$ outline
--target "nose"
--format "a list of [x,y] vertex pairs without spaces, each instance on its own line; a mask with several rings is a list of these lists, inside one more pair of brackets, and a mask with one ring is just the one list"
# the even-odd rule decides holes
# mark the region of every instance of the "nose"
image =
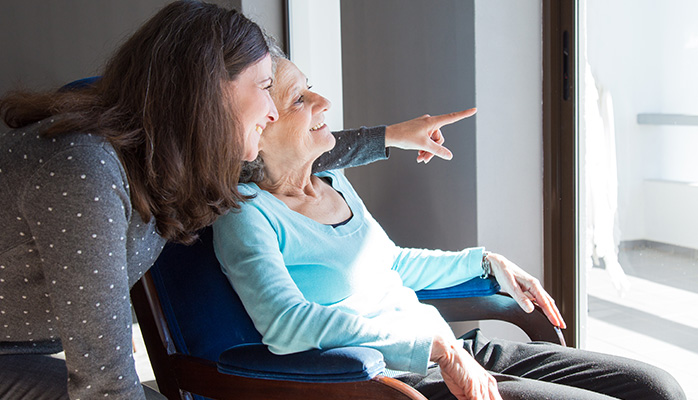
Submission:
[[317,97],[315,106],[317,111],[315,112],[324,112],[328,111],[331,107],[331,101],[326,98],[320,95],[315,94]]
[[278,111],[271,97],[268,94],[269,111],[267,115],[268,120],[271,122],[278,120],[279,116]]

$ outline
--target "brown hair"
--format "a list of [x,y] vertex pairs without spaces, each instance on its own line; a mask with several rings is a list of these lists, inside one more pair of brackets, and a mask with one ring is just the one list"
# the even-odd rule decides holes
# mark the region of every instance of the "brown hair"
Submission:
[[196,231],[212,223],[215,218],[246,199],[237,189],[243,154],[242,136],[234,112],[226,101],[222,84],[235,78],[247,67],[261,60],[269,52],[263,33],[257,25],[235,10],[228,10],[199,1],[177,1],[163,8],[124,43],[108,63],[101,78],[93,85],[84,89],[41,93],[12,92],[0,100],[0,113],[7,125],[14,128],[21,127],[53,115],[62,115],[43,135],[48,136],[77,131],[100,134],[112,145],[121,159],[129,179],[132,204],[145,222],[155,217],[159,233],[166,239],[188,243],[196,239]]

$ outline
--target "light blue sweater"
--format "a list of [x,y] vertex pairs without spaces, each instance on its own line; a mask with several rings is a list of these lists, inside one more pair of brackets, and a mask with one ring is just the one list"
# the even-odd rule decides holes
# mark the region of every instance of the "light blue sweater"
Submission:
[[347,346],[363,346],[375,348],[383,353],[388,368],[425,374],[428,365],[432,340],[436,333],[453,339],[452,332],[437,310],[418,301],[414,291],[447,287],[458,284],[481,274],[482,248],[465,249],[459,252],[401,248],[396,246],[370,214],[346,178],[337,172],[324,172],[317,175],[330,178],[335,189],[343,195],[354,216],[345,224],[335,228],[322,224],[289,209],[283,202],[254,184],[241,185],[241,193],[257,195],[255,199],[243,204],[241,212],[231,212],[214,223],[214,246],[224,272],[238,294],[269,349],[276,354],[287,354],[311,349]]

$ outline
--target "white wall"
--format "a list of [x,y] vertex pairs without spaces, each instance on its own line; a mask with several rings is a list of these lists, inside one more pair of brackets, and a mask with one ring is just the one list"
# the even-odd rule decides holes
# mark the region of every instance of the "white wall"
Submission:
[[646,239],[651,241],[670,244],[687,248],[698,249],[698,229],[695,224],[698,219],[698,183],[691,184],[659,180],[646,180],[643,186],[645,202],[645,211],[644,215],[646,230]]
[[[542,281],[543,275],[543,213],[542,182],[543,178],[542,131],[542,2],[536,1],[475,0],[476,48],[477,166],[478,242],[491,250],[503,254]],[[488,332],[501,329],[498,322],[482,322],[481,327]],[[498,333],[499,337],[519,338],[515,327],[505,333]]]
[[306,75],[315,92],[321,94],[332,102],[331,109],[325,113],[325,123],[334,131],[343,129],[343,97],[340,0],[293,0],[289,2],[290,44],[290,58]]

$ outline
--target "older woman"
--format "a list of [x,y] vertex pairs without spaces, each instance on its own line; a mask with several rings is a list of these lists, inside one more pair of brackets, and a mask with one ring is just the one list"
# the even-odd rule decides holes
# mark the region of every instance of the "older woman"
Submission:
[[[486,340],[478,333],[472,333],[464,340],[457,340],[436,309],[418,302],[414,290],[447,287],[482,275],[489,267],[503,287],[516,298],[524,310],[532,311],[532,301],[540,305],[554,326],[565,327],[555,303],[535,279],[502,256],[475,247],[458,252],[398,248],[373,219],[345,177],[337,172],[311,173],[314,159],[337,144],[324,122],[324,113],[331,106],[328,100],[310,90],[305,77],[291,62],[281,59],[278,63],[272,96],[279,112],[279,119],[267,125],[260,141],[260,158],[248,168],[250,183],[241,185],[240,192],[254,197],[242,205],[241,212],[231,212],[214,223],[214,245],[223,269],[271,351],[279,354],[342,346],[368,346],[382,351],[388,368],[406,372],[399,377],[432,398],[442,398],[450,391],[457,399],[530,399],[553,398],[601,399],[615,397],[658,399],[684,399],[680,388],[670,375],[647,365],[548,344],[528,344]],[[429,368],[430,362],[438,363],[438,368]]]

